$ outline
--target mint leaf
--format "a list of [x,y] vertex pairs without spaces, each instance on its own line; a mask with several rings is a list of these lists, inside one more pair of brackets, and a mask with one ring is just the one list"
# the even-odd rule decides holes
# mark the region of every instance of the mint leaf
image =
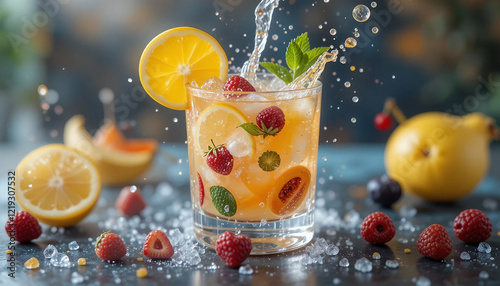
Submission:
[[293,77],[289,71],[284,67],[276,63],[268,62],[261,62],[260,65],[265,68],[269,71],[276,75],[276,76],[282,80],[287,84],[288,84],[293,81]]
[[305,53],[308,57],[308,61],[307,64],[309,67],[313,65],[321,55],[329,49],[329,47],[317,47],[319,48],[315,48]]
[[291,41],[292,42],[294,42],[301,50],[304,53],[308,52],[310,49],[310,45],[307,32],[305,32],[296,38]]
[[292,73],[300,66],[302,59],[304,55],[299,46],[293,41],[292,40],[289,45],[286,52],[286,62],[290,70],[292,70]]
[[258,136],[266,134],[255,124],[253,123],[244,123],[238,126],[239,127],[243,128],[246,132],[253,136]]

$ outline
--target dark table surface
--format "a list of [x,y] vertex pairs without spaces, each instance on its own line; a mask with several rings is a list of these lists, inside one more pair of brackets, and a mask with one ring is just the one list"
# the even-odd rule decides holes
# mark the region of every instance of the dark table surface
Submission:
[[[452,204],[431,204],[410,196],[406,195],[390,209],[382,209],[366,198],[365,185],[369,178],[383,174],[383,145],[353,145],[345,146],[332,144],[320,146],[318,158],[318,175],[315,241],[323,237],[328,243],[338,245],[340,252],[336,256],[323,255],[322,263],[305,264],[306,248],[284,254],[250,257],[244,262],[254,270],[252,275],[239,274],[238,269],[228,268],[213,251],[195,244],[194,249],[200,254],[201,262],[196,265],[178,264],[172,260],[153,261],[148,259],[138,261],[144,238],[150,230],[159,228],[169,231],[179,228],[183,233],[180,243],[195,242],[192,238],[192,217],[190,209],[187,160],[187,149],[185,145],[166,145],[163,149],[179,158],[174,161],[159,155],[152,169],[134,183],[141,187],[149,205],[140,217],[122,218],[113,207],[119,188],[103,188],[97,207],[86,219],[73,227],[64,229],[51,228],[44,225],[42,236],[29,244],[17,244],[15,251],[15,278],[8,277],[7,254],[0,261],[0,285],[71,285],[72,277],[83,277],[85,285],[111,284],[138,285],[332,285],[380,284],[389,285],[415,285],[418,278],[424,276],[431,280],[433,285],[500,285],[499,263],[500,229],[500,148],[494,148],[492,154],[492,165],[488,176],[472,195]],[[477,252],[477,245],[464,244],[453,235],[452,221],[459,212],[468,208],[479,208],[489,216],[493,223],[493,235],[487,242],[493,247],[490,254]],[[434,222],[446,226],[453,243],[453,253],[444,261],[434,261],[423,257],[416,249],[416,240],[423,229]],[[396,236],[385,246],[374,246],[365,242],[359,234],[359,227],[362,219],[373,211],[383,211],[393,219],[397,229]],[[98,259],[93,250],[95,239],[102,231],[109,229],[123,237],[128,249],[128,255],[119,262],[111,263]],[[2,174],[0,181],[6,191],[8,170],[13,170],[18,161],[34,147],[0,145],[1,168]],[[49,244],[55,245],[59,252],[66,252],[70,241],[76,241],[81,249],[67,253],[72,264],[69,268],[54,267],[44,257],[42,251]],[[365,257],[373,262],[373,270],[367,274],[354,269],[355,260]],[[22,264],[31,257],[36,257],[40,262],[40,269],[27,271]],[[417,210],[416,215],[408,217],[404,225],[400,211],[403,206]],[[0,210],[7,219],[7,196],[5,190],[0,200]],[[145,266],[148,270],[148,278],[136,278],[136,269]],[[384,263],[389,259],[398,261],[399,265],[396,269],[387,268]],[[5,252],[8,245],[8,238],[2,230],[0,242]],[[465,250],[472,256],[470,261],[460,260],[460,254]],[[346,268],[338,266],[341,258],[348,258],[350,265]],[[87,266],[79,266],[75,263],[80,256],[86,258]],[[381,260],[374,260],[371,255],[375,252],[380,252]],[[483,270],[489,275],[488,280],[479,276]],[[410,254],[403,253],[406,248],[411,250]]]

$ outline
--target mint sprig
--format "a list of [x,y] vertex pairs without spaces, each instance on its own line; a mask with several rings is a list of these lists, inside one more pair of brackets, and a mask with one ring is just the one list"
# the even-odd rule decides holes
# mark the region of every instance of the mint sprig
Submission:
[[308,70],[317,60],[321,55],[329,49],[329,47],[318,47],[310,50],[310,44],[307,32],[305,32],[290,42],[287,48],[285,58],[288,69],[276,63],[270,62],[263,62],[259,64],[268,70],[284,81],[287,85],[295,79]]

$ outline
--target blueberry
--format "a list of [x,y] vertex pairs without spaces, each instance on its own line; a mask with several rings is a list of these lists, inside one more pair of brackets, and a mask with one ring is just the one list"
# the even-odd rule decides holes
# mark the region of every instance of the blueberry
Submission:
[[367,192],[369,196],[374,202],[379,204],[384,207],[388,208],[394,203],[401,197],[402,192],[400,184],[396,181],[390,178],[386,175],[382,175],[382,176],[371,179],[367,184]]

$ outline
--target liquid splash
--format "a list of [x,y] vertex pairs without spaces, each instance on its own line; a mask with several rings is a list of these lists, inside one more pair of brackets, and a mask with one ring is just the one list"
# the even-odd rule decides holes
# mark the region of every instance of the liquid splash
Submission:
[[255,21],[256,25],[255,44],[254,49],[249,60],[246,61],[242,67],[240,75],[248,80],[253,84],[256,79],[256,73],[259,67],[259,63],[261,55],[265,48],[267,42],[268,34],[270,27],[272,16],[274,10],[279,4],[279,0],[262,0],[257,6],[255,10]]
[[324,69],[327,62],[335,62],[338,54],[338,50],[333,50],[330,52],[326,52],[321,55],[313,66],[312,66],[304,73],[298,77],[293,81],[289,84],[285,86],[282,90],[292,90],[312,87],[316,82],[319,77],[322,73]]

